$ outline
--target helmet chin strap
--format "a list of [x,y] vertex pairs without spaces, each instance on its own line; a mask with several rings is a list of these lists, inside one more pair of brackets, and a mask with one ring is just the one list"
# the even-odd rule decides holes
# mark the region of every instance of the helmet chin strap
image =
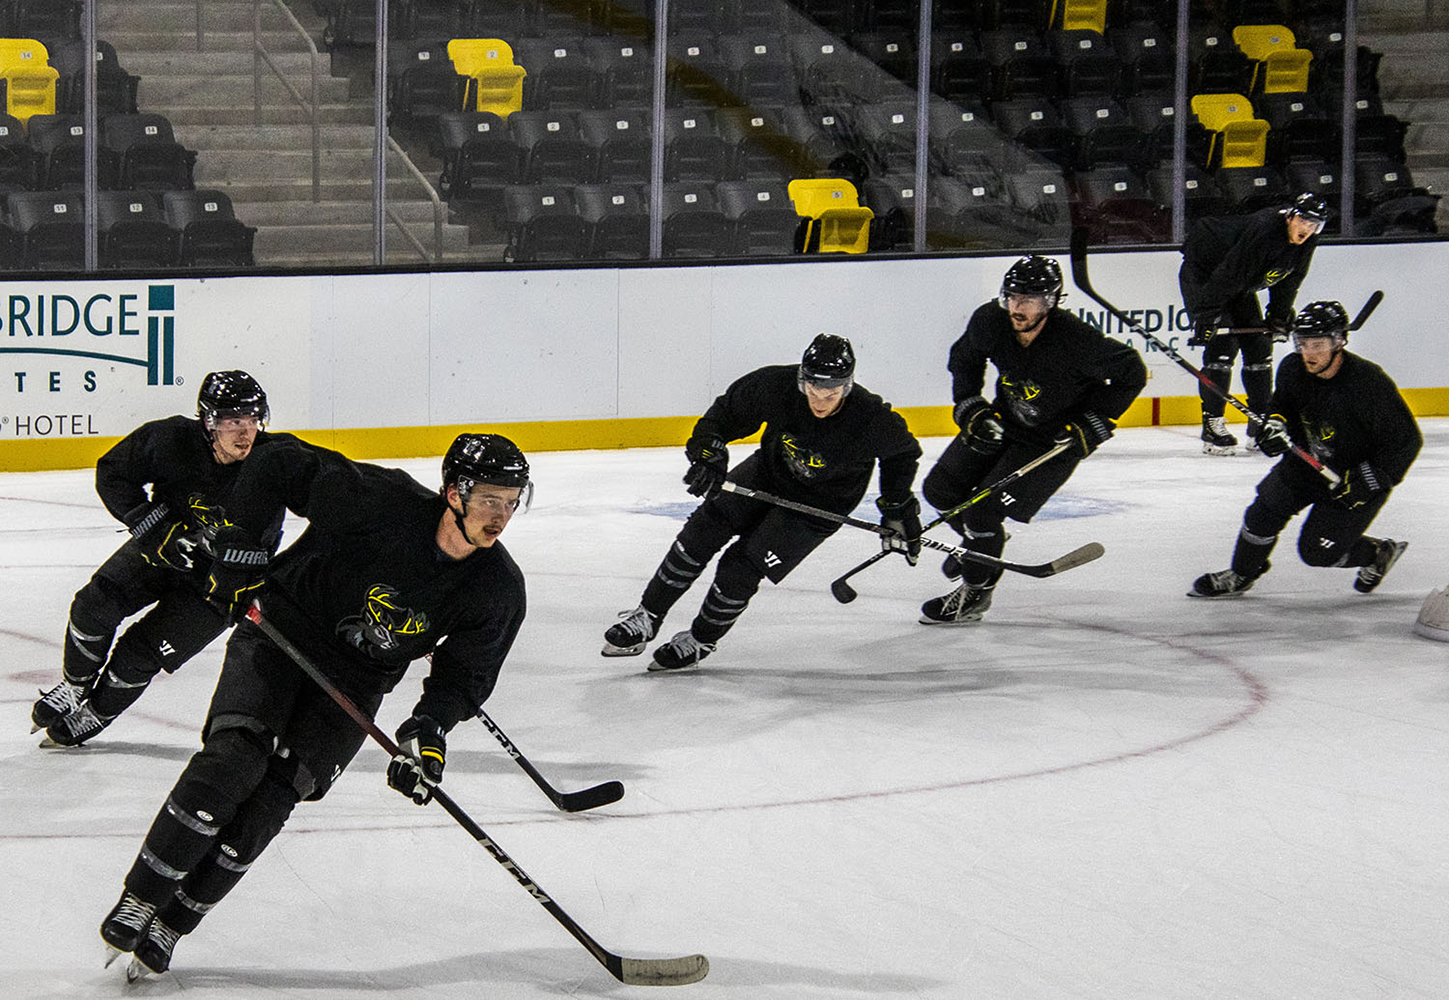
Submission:
[[475,548],[482,547],[470,537],[465,525],[466,509],[466,500],[459,494],[462,509],[460,510],[452,506],[451,502],[448,502],[448,506],[453,515],[457,527],[461,535],[467,543]]

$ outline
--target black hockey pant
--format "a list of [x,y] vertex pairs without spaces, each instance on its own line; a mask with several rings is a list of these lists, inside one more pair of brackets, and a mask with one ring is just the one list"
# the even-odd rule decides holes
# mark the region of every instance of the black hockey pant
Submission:
[[[1242,380],[1248,408],[1257,414],[1265,415],[1271,399],[1273,340],[1269,334],[1253,334],[1231,335],[1224,334],[1213,337],[1204,349],[1202,372],[1222,394],[1230,392],[1233,361],[1241,353],[1242,358]],[[1251,327],[1264,325],[1263,313],[1256,293],[1248,293],[1230,300],[1223,319],[1234,327]],[[1220,417],[1225,413],[1226,400],[1205,385],[1199,385],[1203,416]]]
[[[359,749],[366,734],[315,683],[248,624],[233,635],[203,733],[203,748],[193,755],[156,817],[125,881],[127,890],[158,907],[158,918],[178,932],[187,933],[232,889],[283,826],[297,801],[320,799]],[[370,718],[376,711],[388,686],[373,669],[356,667],[328,672]]]
[[[1070,453],[1059,455],[1014,482],[967,508],[946,521],[964,537],[964,548],[999,559],[1003,552],[1007,537],[1004,523],[1007,517],[1026,524],[1073,473],[1080,460]],[[922,483],[922,494],[933,507],[943,513],[962,504],[984,486],[1001,479],[1043,453],[1045,446],[1009,439],[1003,449],[988,455],[971,449],[961,434],[950,442]],[[1001,570],[969,562],[963,566],[962,580],[970,586],[983,587],[994,585],[1001,575]]]
[[[662,618],[701,574],[713,556],[723,548],[713,583],[690,630],[700,643],[717,643],[737,621],[765,578],[777,584],[840,526],[732,493],[719,492],[705,501],[692,513],[647,586],[640,603],[651,613]],[[732,472],[731,480],[769,490],[771,485],[760,483],[751,475],[753,455]]]
[[1359,508],[1347,509],[1332,499],[1324,478],[1299,459],[1291,455],[1283,457],[1258,485],[1256,500],[1245,510],[1243,525],[1233,553],[1232,570],[1251,580],[1263,575],[1269,567],[1269,557],[1281,533],[1293,516],[1311,506],[1298,538],[1298,555],[1308,565],[1318,567],[1362,567],[1373,563],[1378,540],[1363,535],[1387,499],[1387,491]]
[[[126,543],[106,560],[73,599],[63,650],[64,678],[75,684],[97,683],[89,696],[92,707],[102,718],[114,718],[136,701],[159,671],[173,672],[212,642],[228,626],[224,615],[202,598],[191,575],[151,566],[140,555],[135,543]],[[127,629],[111,647],[120,622],[150,605],[150,610]]]

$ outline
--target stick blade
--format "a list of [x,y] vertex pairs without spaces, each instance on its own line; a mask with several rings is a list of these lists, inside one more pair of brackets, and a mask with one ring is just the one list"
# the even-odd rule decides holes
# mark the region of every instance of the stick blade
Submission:
[[843,604],[847,604],[853,601],[857,598],[858,594],[851,586],[842,579],[834,581],[831,585],[831,590],[832,594],[837,601]]
[[620,781],[610,781],[592,787],[560,795],[558,805],[566,812],[578,812],[600,807],[620,800],[624,794],[624,787]]
[[1065,571],[1095,560],[1101,557],[1105,553],[1105,549],[1099,542],[1090,542],[1054,560],[1048,564],[1053,574]]
[[620,981],[628,985],[651,986],[675,986],[691,984],[700,981],[709,973],[709,961],[704,955],[696,954],[677,958],[663,959],[647,959],[621,958],[619,962],[620,967],[617,971],[610,969]]

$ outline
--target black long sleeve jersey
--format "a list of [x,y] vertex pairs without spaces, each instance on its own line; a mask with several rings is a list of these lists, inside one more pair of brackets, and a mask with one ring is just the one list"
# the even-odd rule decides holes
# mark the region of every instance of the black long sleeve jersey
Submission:
[[1288,354],[1279,365],[1270,411],[1284,420],[1293,441],[1339,475],[1363,462],[1369,462],[1379,480],[1393,486],[1401,482],[1422,447],[1422,435],[1413,416],[1393,380],[1377,364],[1343,350],[1341,367],[1333,377],[1325,380],[1306,371],[1300,354]]
[[739,378],[718,397],[696,424],[694,434],[711,434],[727,442],[749,436],[765,425],[758,455],[771,491],[793,500],[844,514],[853,510],[866,492],[875,463],[879,460],[881,497],[895,503],[910,496],[922,450],[901,416],[884,399],[856,383],[835,413],[823,419],[814,416],[798,384],[798,367],[794,364],[762,367]]
[[1299,288],[1309,268],[1319,237],[1315,234],[1297,246],[1289,241],[1284,210],[1269,208],[1245,216],[1205,217],[1196,222],[1184,243],[1182,292],[1190,316],[1213,318],[1223,313],[1229,301],[1241,295],[1269,288],[1269,312],[1282,312],[1292,307]]
[[364,670],[388,691],[416,659],[432,654],[431,668],[415,711],[433,717],[447,730],[474,713],[489,696],[526,613],[523,575],[500,541],[453,561],[436,546],[436,531],[447,509],[443,499],[402,471],[351,461],[335,452],[305,447],[268,449],[261,462],[250,461],[236,489],[242,498],[232,519],[249,529],[252,515],[279,501],[310,522],[303,534],[272,563],[262,601],[275,626],[300,646],[319,652],[323,669]]
[[[149,500],[166,503],[175,514],[184,514],[190,497],[198,493],[210,503],[227,509],[233,487],[242,469],[268,447],[280,443],[305,447],[295,436],[284,433],[258,433],[251,455],[239,462],[224,464],[217,462],[199,419],[178,415],[142,424],[102,455],[96,466],[96,490],[103,504],[116,519],[128,524],[127,515]],[[274,550],[279,542],[284,511],[281,505],[275,505],[256,531],[259,542]]]
[[1146,367],[1135,350],[1063,310],[1053,308],[1031,345],[1023,347],[1017,338],[1008,312],[994,301],[983,304],[973,314],[963,335],[951,346],[948,359],[954,405],[978,397],[982,399],[987,361],[997,368],[994,407],[1003,418],[1009,436],[1034,443],[1048,444],[1064,424],[1089,411],[1116,422],[1146,385]]

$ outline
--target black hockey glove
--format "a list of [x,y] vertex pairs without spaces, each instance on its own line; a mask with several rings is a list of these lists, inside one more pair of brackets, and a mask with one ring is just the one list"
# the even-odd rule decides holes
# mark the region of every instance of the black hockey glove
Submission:
[[1365,461],[1346,469],[1338,486],[1332,489],[1332,499],[1346,509],[1353,510],[1371,501],[1385,490],[1386,486],[1369,462]]
[[1091,411],[1085,411],[1078,417],[1065,424],[1053,441],[1054,446],[1066,443],[1070,445],[1070,452],[1081,459],[1086,459],[1099,446],[1113,435],[1116,423]]
[[687,459],[692,463],[683,478],[690,495],[707,497],[716,492],[724,481],[728,470],[729,457],[726,443],[714,435],[693,435],[685,446]]
[[126,514],[125,520],[144,560],[154,567],[186,572],[192,568],[190,553],[195,539],[188,539],[186,526],[172,514],[170,507],[164,502],[145,502]]
[[414,715],[402,723],[396,733],[398,753],[387,766],[387,781],[390,787],[412,798],[416,804],[423,805],[431,801],[434,789],[441,781],[445,764],[446,742],[445,735],[437,722],[427,715]]
[[1266,419],[1258,430],[1256,438],[1257,445],[1264,455],[1277,458],[1289,450],[1291,446],[1286,424],[1282,417],[1274,415]]
[[919,502],[913,494],[902,501],[891,502],[881,498],[876,501],[881,517],[881,525],[892,533],[881,536],[882,550],[886,552],[901,552],[912,567],[917,564],[922,545],[920,538],[922,531]]
[[214,560],[205,588],[205,598],[224,613],[230,622],[236,622],[244,615],[252,600],[262,589],[269,560],[269,551],[250,540],[244,530],[234,525],[225,525],[219,529],[213,542]]
[[1286,342],[1290,334],[1295,318],[1295,310],[1291,307],[1276,309],[1270,306],[1266,319],[1266,324],[1274,343]]
[[1000,415],[988,405],[982,405],[973,409],[960,425],[967,444],[971,451],[986,456],[998,454],[1004,448],[1004,426]]
[[1218,326],[1218,316],[1212,316],[1194,320],[1192,333],[1187,342],[1187,346],[1194,347],[1205,347],[1217,332]]

